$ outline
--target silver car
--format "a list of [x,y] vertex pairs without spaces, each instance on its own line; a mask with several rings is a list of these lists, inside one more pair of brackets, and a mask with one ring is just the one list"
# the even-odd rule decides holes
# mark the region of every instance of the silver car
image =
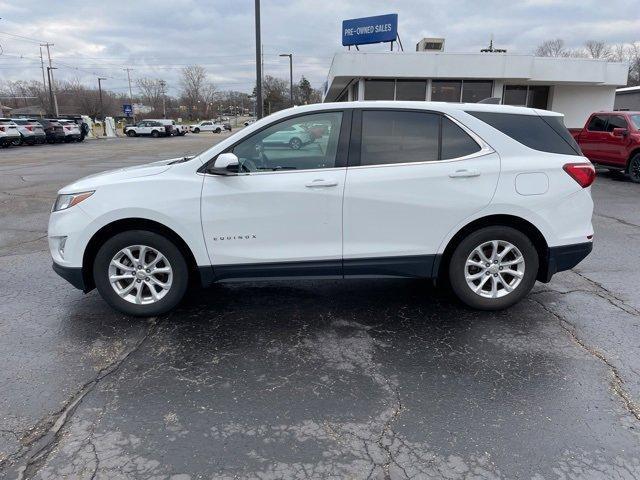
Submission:
[[26,143],[27,145],[42,144],[46,143],[46,135],[43,127],[37,120],[21,118],[16,118],[12,120],[17,126],[21,136],[21,143]]
[[12,145],[21,145],[21,136],[17,126],[12,119],[8,118],[0,118],[0,146],[7,148]]

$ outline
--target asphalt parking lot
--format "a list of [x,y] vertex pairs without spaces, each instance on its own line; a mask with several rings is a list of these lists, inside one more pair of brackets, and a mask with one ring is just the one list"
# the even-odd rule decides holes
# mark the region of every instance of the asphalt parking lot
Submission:
[[538,283],[530,297],[506,312],[484,313],[466,310],[445,293],[419,281],[377,280],[278,282],[218,285],[191,293],[182,306],[167,316],[144,320],[127,318],[109,309],[95,291],[83,296],[53,272],[46,242],[47,217],[57,190],[74,179],[99,171],[198,152],[222,137],[202,134],[168,139],[129,138],[50,146],[14,148],[0,151],[0,365],[0,478],[69,479],[333,478],[562,479],[640,479],[640,304],[638,266],[640,259],[640,186],[611,175],[600,175],[594,187],[596,245],[591,256],[574,270],[557,275],[548,285]]

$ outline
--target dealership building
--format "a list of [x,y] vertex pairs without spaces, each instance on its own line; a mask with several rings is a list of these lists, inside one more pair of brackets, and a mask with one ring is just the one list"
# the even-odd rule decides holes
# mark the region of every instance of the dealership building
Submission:
[[595,111],[613,109],[617,88],[627,84],[628,64],[594,59],[559,57],[541,57],[503,53],[448,53],[437,51],[366,53],[352,50],[334,55],[329,71],[324,96],[324,102],[360,100],[416,100],[458,102],[477,102],[494,96],[502,104],[526,106],[557,111],[564,114],[567,128],[582,127],[589,114]]

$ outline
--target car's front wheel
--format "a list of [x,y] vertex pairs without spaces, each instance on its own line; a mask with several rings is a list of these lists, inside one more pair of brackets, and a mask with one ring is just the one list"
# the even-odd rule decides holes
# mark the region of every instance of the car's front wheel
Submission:
[[302,145],[302,141],[298,138],[292,138],[289,142],[289,147],[294,150],[296,150],[300,149]]
[[472,233],[462,240],[453,253],[449,265],[449,277],[452,289],[461,301],[473,308],[484,310],[497,310],[507,308],[521,300],[531,289],[535,283],[539,264],[538,254],[534,246],[527,236],[514,228],[503,226],[490,226]]
[[175,307],[182,299],[186,291],[188,283],[188,269],[184,256],[174,243],[158,233],[142,230],[133,230],[117,234],[105,242],[98,251],[93,266],[93,275],[96,286],[103,299],[114,308],[126,314],[136,316],[153,316],[163,314]]
[[636,154],[629,162],[628,170],[629,178],[635,183],[640,183],[640,154]]

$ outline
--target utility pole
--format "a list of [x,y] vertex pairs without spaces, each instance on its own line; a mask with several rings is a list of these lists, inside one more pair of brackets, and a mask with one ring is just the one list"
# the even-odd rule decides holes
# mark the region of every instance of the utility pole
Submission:
[[54,111],[54,96],[52,88],[51,76],[51,70],[55,69],[57,67],[51,67],[47,66],[48,87],[49,91],[49,113],[53,113]]
[[100,115],[102,119],[103,127],[103,136],[106,136],[106,118],[104,114],[103,99],[101,84],[101,80],[106,80],[106,78],[102,77],[98,77],[99,96],[100,106]]
[[262,90],[262,66],[261,62],[262,58],[260,23],[260,0],[255,0],[255,29],[256,51],[256,118],[259,119],[263,117]]
[[40,56],[42,73],[43,81],[43,89],[45,89],[47,88],[47,84],[45,76],[45,70],[44,63],[43,59],[42,46],[39,47],[40,51]]
[[133,106],[132,90],[130,74],[131,69],[127,67],[123,69],[127,72],[127,75],[128,83],[130,96],[129,98],[132,110],[133,123],[134,122],[135,124],[135,112]]
[[50,53],[50,47],[55,45],[47,42],[47,43],[39,45],[46,47],[47,51],[49,67],[49,87],[52,92],[53,100],[54,111],[56,118],[59,114],[57,99],[55,91],[54,78],[51,70],[57,69],[52,67],[52,63]]
[[278,56],[283,57],[289,57],[290,75],[290,106],[294,106],[293,97],[293,84],[292,63],[292,54],[291,53],[287,54],[281,54]]
[[161,91],[163,108],[163,118],[167,119],[166,118],[166,100],[165,91],[166,81],[162,80],[158,80],[161,87]]

